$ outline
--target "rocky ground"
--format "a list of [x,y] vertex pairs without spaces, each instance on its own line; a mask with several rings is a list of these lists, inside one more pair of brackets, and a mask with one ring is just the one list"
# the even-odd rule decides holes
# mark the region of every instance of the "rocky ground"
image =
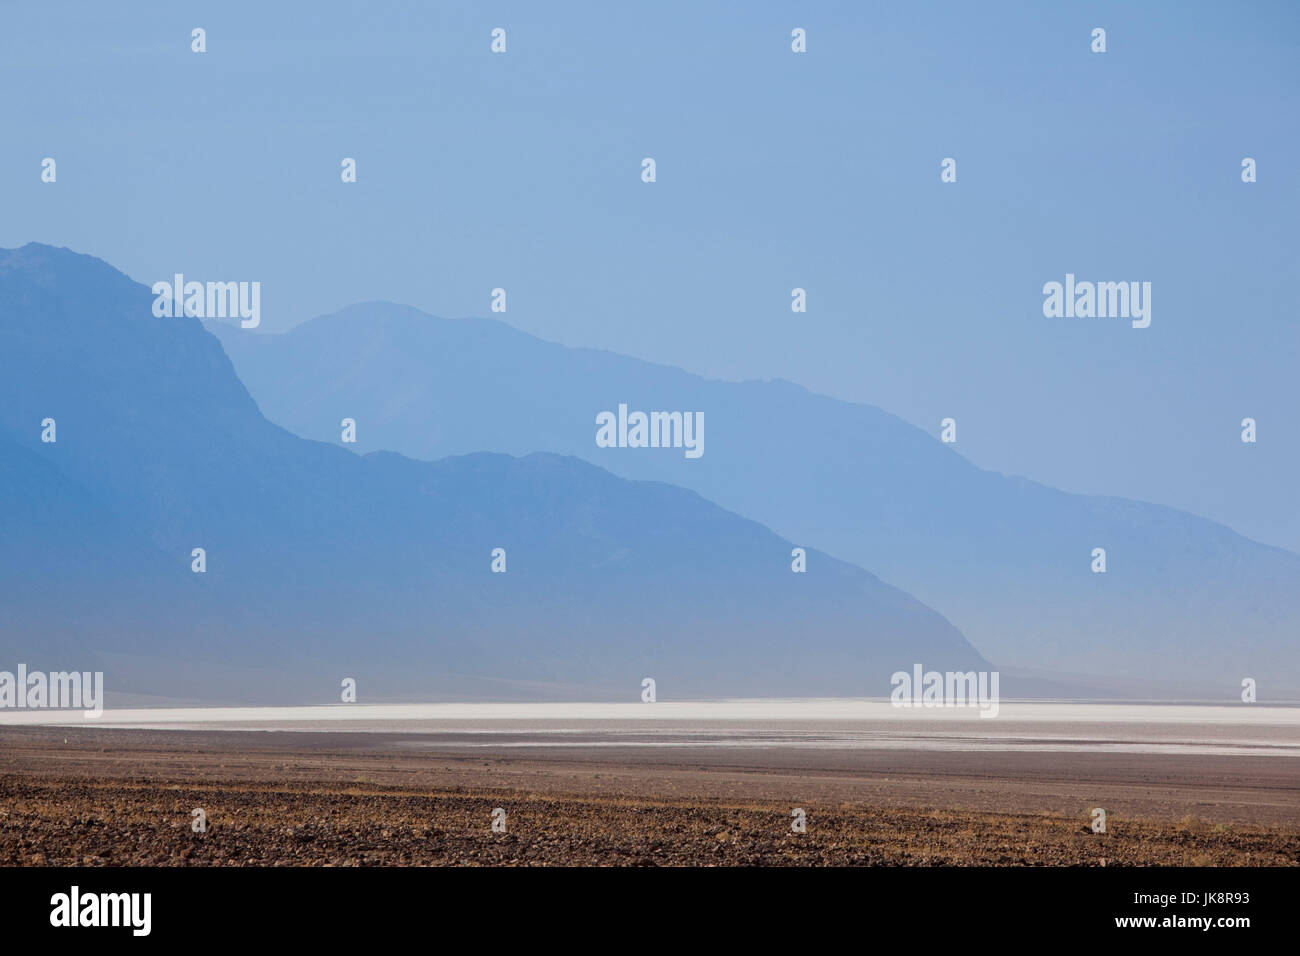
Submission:
[[[806,833],[792,832],[792,807],[761,802],[730,804],[717,801],[653,802],[592,796],[558,796],[514,791],[402,790],[371,785],[261,786],[232,782],[195,786],[173,780],[93,783],[55,778],[35,782],[8,775],[0,777],[0,865],[540,865],[1004,865],[1294,865],[1300,862],[1300,833],[1272,828],[1214,826],[1192,819],[1177,823],[1108,819],[1107,833],[1093,833],[1084,818],[889,808],[850,804],[806,807]],[[492,812],[499,806],[506,811],[506,833],[492,832]],[[194,832],[192,810],[204,809],[207,831]]]
[[[422,752],[379,738],[345,742],[303,735],[167,734],[132,731],[0,730],[0,865],[610,865],[1300,865],[1300,822],[1292,811],[1296,790],[1272,778],[1254,791],[1191,789],[1203,814],[1148,814],[1117,781],[1071,786],[1027,767],[1033,782],[986,779],[982,790],[945,764],[948,775],[864,770],[830,772],[767,767],[717,768],[610,755],[598,760],[458,752]],[[1087,803],[1061,796],[1075,792],[1113,798],[1105,833],[1092,833]],[[1145,789],[1151,807],[1176,806],[1162,800],[1159,781]],[[792,832],[792,810],[806,812],[806,832]],[[505,833],[492,831],[493,810],[505,809]],[[203,809],[206,830],[193,830],[194,809]],[[989,806],[998,787],[1006,794],[1001,812]]]

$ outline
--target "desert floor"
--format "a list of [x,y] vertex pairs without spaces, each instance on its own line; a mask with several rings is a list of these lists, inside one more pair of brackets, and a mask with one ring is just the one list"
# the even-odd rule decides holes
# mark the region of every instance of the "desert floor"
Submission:
[[[676,739],[670,732],[620,736],[613,744],[579,732],[482,734],[163,730],[0,726],[0,865],[446,865],[450,864],[747,865],[1300,865],[1300,761],[1290,757],[1244,755],[871,749],[792,745],[778,739],[764,747],[711,746],[707,738]],[[1106,809],[1106,833],[1092,833],[1090,810]],[[806,832],[791,831],[794,809],[805,810]],[[505,810],[505,833],[492,831],[495,808]],[[193,810],[204,810],[206,832],[192,830]]]

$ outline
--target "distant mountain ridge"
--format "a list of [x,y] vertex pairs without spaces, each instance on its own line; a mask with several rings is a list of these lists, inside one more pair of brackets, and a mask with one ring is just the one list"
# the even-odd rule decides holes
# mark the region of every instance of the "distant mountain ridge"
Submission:
[[[660,697],[716,695],[884,695],[892,672],[918,661],[941,669],[990,667],[953,626],[921,603],[862,570],[809,548],[807,574],[791,573],[791,542],[686,490],[660,483],[627,481],[573,457],[474,453],[426,463],[386,451],[361,456],[292,434],[262,417],[216,339],[195,319],[153,316],[149,289],[92,257],[34,244],[0,255],[0,655],[36,667],[85,669],[103,663],[108,692],[282,703],[337,700],[342,677],[357,677],[361,698],[516,695],[637,698],[644,676],[656,679]],[[491,573],[490,554],[505,548],[507,573]],[[41,442],[42,420],[57,422],[57,442]],[[206,550],[206,572],[191,571],[192,549]]]
[[[839,402],[784,381],[723,383],[619,355],[545,342],[491,319],[446,320],[388,303],[364,303],[303,324],[283,335],[261,335],[210,323],[265,415],[297,434],[338,444],[340,420],[355,418],[360,449],[391,449],[422,460],[484,449],[514,454],[544,451],[577,456],[626,477],[672,482],[764,523],[797,544],[808,542],[871,571],[944,613],[984,654],[1007,666],[1159,684],[1230,697],[1246,676],[1276,690],[1300,691],[1300,556],[1246,539],[1222,525],[1162,506],[1114,498],[1067,494],[1027,480],[979,470],[948,445],[875,407]],[[679,409],[705,413],[707,447],[702,457],[688,461],[679,450],[597,447],[595,416],[622,403],[634,409]],[[1106,549],[1106,573],[1092,573],[1094,548]]]

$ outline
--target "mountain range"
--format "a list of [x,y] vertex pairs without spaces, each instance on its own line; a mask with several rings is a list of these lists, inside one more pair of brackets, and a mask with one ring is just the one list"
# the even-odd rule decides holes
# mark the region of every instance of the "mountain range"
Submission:
[[[951,444],[882,410],[814,394],[788,381],[718,382],[625,356],[545,342],[493,319],[441,319],[404,306],[372,301],[303,324],[284,334],[267,335],[209,322],[263,413],[294,433],[338,445],[343,418],[356,421],[357,450],[388,449],[425,461],[485,450],[516,455],[545,452],[578,457],[625,478],[672,483],[764,524],[797,545],[813,546],[872,572],[946,616],[988,658],[1019,673],[1097,679],[1101,688],[1235,696],[1247,676],[1279,693],[1300,690],[1300,555],[1250,540],[1220,524],[1154,503],[1067,493],[1021,478],[976,468]],[[597,442],[597,416],[622,404],[629,409],[699,412],[707,424],[703,455],[688,458],[680,448],[601,447]],[[1105,551],[1105,571],[1099,571],[1096,548]]]
[[[653,677],[663,698],[710,695],[884,695],[892,672],[919,662],[937,669],[987,669],[990,665],[942,615],[864,570],[664,481],[631,479],[548,445],[554,429],[530,442],[485,433],[474,447],[474,424],[528,400],[524,391],[496,392],[509,381],[510,350],[477,372],[462,367],[425,410],[457,451],[428,461],[402,455],[396,429],[385,451],[375,416],[358,408],[372,450],[361,456],[329,440],[329,431],[267,420],[232,366],[252,364],[230,338],[222,342],[197,319],[154,316],[150,290],[96,258],[31,243],[0,254],[0,652],[35,669],[104,669],[110,703],[135,695],[193,700],[285,703],[338,700],[342,678],[357,679],[359,698],[544,697],[639,699],[643,677]],[[350,383],[392,419],[425,403],[408,355],[386,376],[380,346],[399,348],[354,313],[358,364]],[[490,342],[512,334],[491,322],[458,326]],[[807,548],[807,572],[791,571],[795,545]],[[505,573],[491,570],[497,548],[504,549]]]

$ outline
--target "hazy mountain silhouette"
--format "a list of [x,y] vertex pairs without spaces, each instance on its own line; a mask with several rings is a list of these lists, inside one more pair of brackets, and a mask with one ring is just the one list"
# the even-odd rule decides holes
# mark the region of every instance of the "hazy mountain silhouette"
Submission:
[[[893,671],[918,661],[939,669],[988,667],[952,625],[914,599],[856,567],[809,550],[807,574],[791,573],[791,542],[686,490],[660,483],[629,481],[569,456],[474,454],[423,463],[387,451],[363,456],[296,436],[263,418],[218,342],[195,318],[155,318],[150,291],[95,258],[33,244],[0,254],[0,658],[37,667],[86,669],[106,661],[108,690],[215,699],[337,700],[341,677],[357,677],[363,699],[379,696],[489,695],[639,696],[642,677],[654,677],[661,697],[709,694],[885,694]],[[479,385],[437,413],[475,417]],[[507,573],[491,573],[491,550],[506,548]],[[191,572],[191,550],[206,548],[207,573]],[[57,422],[57,443],[41,442],[41,421]]]
[[[877,408],[827,399],[785,381],[723,383],[607,352],[560,347],[488,319],[445,320],[392,304],[367,303],[315,320],[277,337],[213,325],[246,385],[270,419],[301,435],[338,444],[342,417],[356,418],[360,449],[390,449],[424,460],[481,449],[516,454],[545,451],[578,456],[626,477],[672,482],[764,523],[798,544],[809,543],[869,569],[941,612],[998,664],[1095,675],[1136,685],[1176,687],[1235,698],[1242,678],[1256,677],[1264,694],[1300,689],[1300,556],[1253,542],[1220,525],[1170,508],[1115,498],[1067,494],[1030,481],[977,469],[949,445]],[[701,411],[706,421],[704,457],[689,461],[680,449],[596,447],[596,415],[623,402],[632,410]],[[1107,549],[1107,573],[1092,573],[1092,550]]]

